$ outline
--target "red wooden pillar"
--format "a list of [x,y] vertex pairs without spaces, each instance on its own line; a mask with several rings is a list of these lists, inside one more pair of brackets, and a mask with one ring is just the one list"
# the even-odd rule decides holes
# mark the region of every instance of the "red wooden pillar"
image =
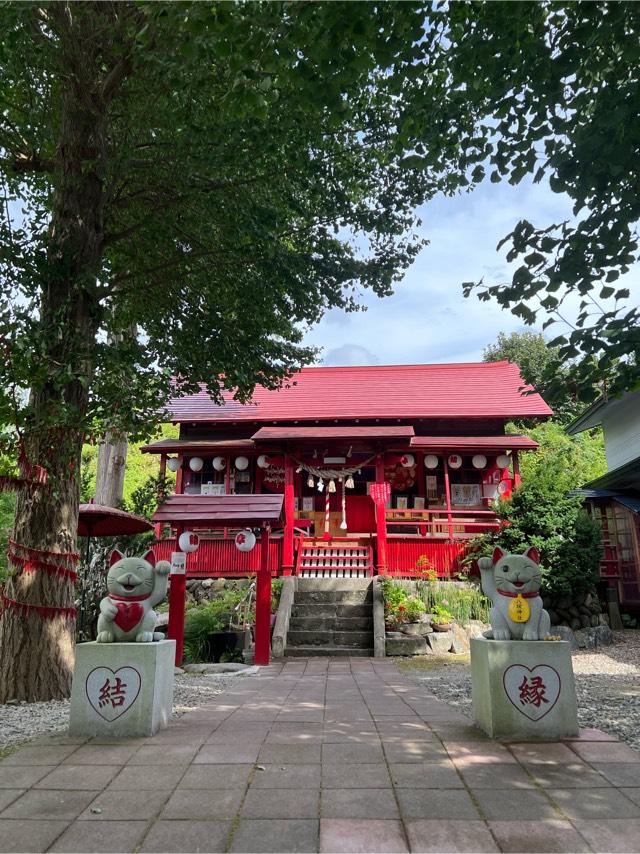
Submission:
[[294,474],[293,461],[289,455],[285,455],[284,460],[284,509],[285,523],[283,541],[282,566],[282,575],[289,576],[292,574],[294,566],[294,528],[295,520],[294,497]]
[[[387,553],[387,537],[386,514],[386,508],[384,503],[375,503],[376,522],[377,544],[377,570],[378,574],[386,574],[388,568]],[[376,458],[376,483],[384,483],[384,455],[378,454]]]
[[453,540],[453,524],[452,517],[451,496],[448,461],[448,452],[445,452],[443,456],[444,481],[445,485],[445,495],[448,526],[448,538],[451,543]]
[[184,459],[182,453],[178,457],[179,463],[179,467],[176,473],[176,481],[175,494],[183,494],[183,467]]
[[[183,656],[186,589],[186,570],[184,574],[171,573],[170,578],[169,603],[168,630],[167,637],[176,641],[176,650],[175,663],[177,667],[181,665]],[[184,525],[176,524],[176,551],[179,550],[177,541],[184,529]]]
[[270,628],[271,606],[271,571],[269,565],[269,554],[270,532],[269,527],[263,527],[260,545],[261,552],[260,561],[260,567],[257,572],[256,593],[256,619],[254,664],[259,665],[268,665],[270,661]]
[[518,488],[522,484],[522,479],[520,471],[518,451],[515,448],[512,452],[512,462],[514,482],[514,488]]

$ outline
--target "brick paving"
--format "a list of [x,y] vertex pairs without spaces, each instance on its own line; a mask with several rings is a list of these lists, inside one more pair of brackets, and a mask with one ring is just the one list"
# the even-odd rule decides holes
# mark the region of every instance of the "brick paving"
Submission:
[[400,674],[390,659],[291,659],[236,682],[212,703],[182,717],[153,738],[114,742],[50,737],[24,747],[0,762],[0,852],[372,852],[636,852],[640,850],[640,754],[595,730],[584,731],[579,740],[555,744],[500,744],[484,736],[461,714]]

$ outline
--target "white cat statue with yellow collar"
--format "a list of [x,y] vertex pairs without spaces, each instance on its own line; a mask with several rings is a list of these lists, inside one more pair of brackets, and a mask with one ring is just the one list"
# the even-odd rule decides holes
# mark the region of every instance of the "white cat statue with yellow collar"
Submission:
[[157,615],[153,607],[163,601],[166,595],[171,564],[167,561],[156,562],[154,551],[150,550],[142,557],[124,557],[118,550],[114,550],[110,557],[110,566],[107,577],[107,595],[100,603],[100,615],[98,619],[96,643],[128,642],[147,643],[164,639],[164,634],[154,632]]
[[550,635],[550,616],[544,608],[539,592],[541,581],[538,551],[532,547],[523,554],[506,554],[499,548],[495,549],[492,558],[485,557],[479,559],[478,564],[480,569],[482,589],[484,593],[493,603],[490,615],[491,630],[484,633],[487,638],[497,640],[542,640]]

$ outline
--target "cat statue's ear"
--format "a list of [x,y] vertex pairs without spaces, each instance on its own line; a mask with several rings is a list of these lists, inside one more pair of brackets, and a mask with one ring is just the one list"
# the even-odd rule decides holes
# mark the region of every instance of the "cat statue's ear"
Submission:
[[124,555],[117,549],[114,549],[110,555],[109,564],[110,567],[119,561],[123,559]]
[[496,547],[493,552],[492,559],[494,565],[505,555],[504,551],[498,547]]
[[527,557],[536,564],[539,564],[540,558],[538,550],[534,547],[529,547],[525,553],[526,558]]
[[151,548],[142,558],[149,563],[154,568],[156,564],[156,557],[154,552]]

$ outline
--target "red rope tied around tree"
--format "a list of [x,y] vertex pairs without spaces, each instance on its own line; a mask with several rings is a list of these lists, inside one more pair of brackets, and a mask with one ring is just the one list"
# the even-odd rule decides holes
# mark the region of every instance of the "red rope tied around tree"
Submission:
[[53,619],[58,616],[70,618],[74,618],[77,610],[73,607],[63,607],[36,605],[21,602],[8,598],[3,592],[1,593],[4,609],[12,609],[18,611],[19,614],[26,617],[35,612],[41,619]]
[[38,571],[42,571],[62,577],[68,577],[70,581],[75,582],[77,579],[77,572],[59,564],[53,563],[47,561],[25,557],[20,555],[9,547],[7,554],[9,561],[26,573]]
[[9,547],[18,550],[35,559],[46,561],[47,558],[53,558],[57,560],[48,562],[53,563],[60,565],[60,563],[77,563],[80,559],[79,553],[75,552],[54,552],[47,550],[34,548],[17,542],[9,538]]
[[5,475],[0,476],[0,492],[13,492],[22,487],[26,487],[32,491],[46,484],[48,480],[48,475],[47,471],[43,466],[31,463],[28,458],[24,446],[24,440],[20,436],[20,448],[18,458],[18,468],[21,476]]

